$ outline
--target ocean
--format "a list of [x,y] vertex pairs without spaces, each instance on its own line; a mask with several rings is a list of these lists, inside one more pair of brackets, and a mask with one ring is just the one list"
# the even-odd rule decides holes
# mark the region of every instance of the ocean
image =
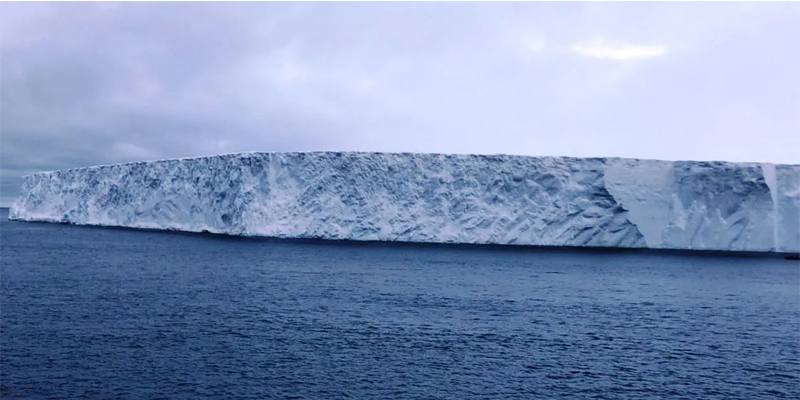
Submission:
[[769,256],[640,251],[614,251],[277,240],[7,221],[7,208],[0,215],[0,397],[11,399],[87,398],[156,399],[269,399],[273,398],[438,399],[492,398],[613,399],[688,398],[697,399],[798,399],[800,391],[800,263]]

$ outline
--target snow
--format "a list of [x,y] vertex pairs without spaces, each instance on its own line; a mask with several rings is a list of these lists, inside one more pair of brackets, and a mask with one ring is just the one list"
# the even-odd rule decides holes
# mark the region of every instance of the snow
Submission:
[[219,233],[254,236],[419,242],[766,251],[800,252],[800,166],[717,162],[678,162],[626,159],[423,154],[313,152],[309,153],[253,153],[101,166],[39,173],[25,177],[21,197],[13,204],[10,219]]

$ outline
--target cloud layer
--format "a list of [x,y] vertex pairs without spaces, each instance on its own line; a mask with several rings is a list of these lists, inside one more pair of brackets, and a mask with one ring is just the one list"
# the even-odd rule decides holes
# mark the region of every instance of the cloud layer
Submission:
[[799,162],[800,134],[800,60],[793,41],[800,35],[798,4],[175,4],[5,4],[0,4],[0,206],[18,194],[19,176],[34,171],[107,163],[241,151],[358,150],[629,157],[675,159],[712,159]]
[[667,47],[660,45],[653,45],[649,46],[620,44],[615,45],[601,42],[593,43],[578,43],[571,46],[572,51],[587,57],[620,61],[643,59],[657,57],[664,55],[667,51]]

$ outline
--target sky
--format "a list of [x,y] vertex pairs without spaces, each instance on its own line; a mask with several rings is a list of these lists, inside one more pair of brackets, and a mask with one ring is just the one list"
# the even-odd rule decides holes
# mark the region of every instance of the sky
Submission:
[[713,160],[800,163],[800,3],[246,3],[68,3],[1,3],[0,8],[0,205],[7,206],[18,195],[22,176],[37,171],[113,163],[249,151],[308,151],[331,150],[627,157],[674,160]]

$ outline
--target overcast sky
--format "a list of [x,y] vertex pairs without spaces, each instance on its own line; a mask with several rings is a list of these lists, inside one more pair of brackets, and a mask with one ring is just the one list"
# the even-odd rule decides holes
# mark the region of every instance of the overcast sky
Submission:
[[245,151],[347,150],[593,156],[800,163],[800,4],[634,4],[630,3],[466,4],[16,4],[2,3],[0,9],[0,205],[6,205],[19,193],[20,176],[35,171],[130,161]]

